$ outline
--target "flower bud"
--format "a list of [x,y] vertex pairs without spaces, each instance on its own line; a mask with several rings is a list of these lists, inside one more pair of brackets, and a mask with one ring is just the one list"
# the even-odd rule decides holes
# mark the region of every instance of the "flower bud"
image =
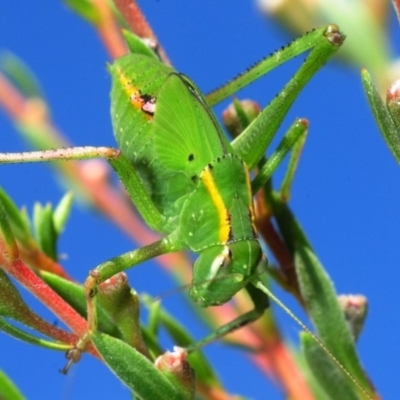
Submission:
[[261,110],[259,105],[255,102],[251,100],[245,99],[247,100],[238,101],[236,98],[223,112],[222,117],[224,124],[229,133],[234,137],[238,136],[259,114]]
[[188,398],[194,397],[195,391],[195,375],[193,370],[187,360],[187,353],[185,349],[175,346],[173,352],[168,351],[155,360],[155,364],[156,368],[165,373],[169,379],[178,385],[188,394]]
[[338,300],[339,304],[344,313],[344,315],[355,341],[357,340],[362,329],[364,324],[365,319],[367,314],[368,308],[367,298],[362,295],[339,295]]

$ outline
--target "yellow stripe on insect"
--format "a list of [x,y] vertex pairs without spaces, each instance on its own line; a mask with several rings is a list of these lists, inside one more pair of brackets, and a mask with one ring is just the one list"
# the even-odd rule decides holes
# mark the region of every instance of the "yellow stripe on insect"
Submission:
[[200,178],[203,182],[217,210],[219,218],[219,227],[218,229],[219,239],[221,243],[227,243],[230,235],[230,230],[231,230],[228,211],[225,206],[222,198],[216,185],[212,175],[209,167],[208,166],[201,172]]
[[132,79],[128,78],[123,72],[120,68],[117,71],[119,81],[124,91],[130,99],[130,102],[135,109],[144,111],[143,113],[148,119],[152,119],[152,114],[147,111],[146,107],[149,102],[149,99],[146,99],[142,94],[139,88],[134,85]]

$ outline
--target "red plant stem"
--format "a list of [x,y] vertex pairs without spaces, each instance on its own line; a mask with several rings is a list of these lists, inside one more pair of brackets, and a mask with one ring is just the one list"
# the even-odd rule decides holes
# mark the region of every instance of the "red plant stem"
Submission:
[[47,271],[59,276],[63,278],[68,280],[72,280],[72,279],[63,268],[62,266],[55,261],[49,257],[33,244],[32,247],[19,246],[21,257],[24,260],[35,269],[40,270]]
[[22,285],[27,289],[66,324],[70,327],[73,332],[78,336],[83,336],[87,330],[85,318],[83,318],[39,277],[19,259],[18,259],[11,262],[6,271],[17,280]]
[[0,73],[0,103],[6,112],[10,115],[11,119],[18,119],[22,112],[23,111],[26,100],[12,85],[4,76],[4,75]]
[[207,386],[202,383],[203,382],[198,382],[197,385],[197,389],[198,391],[205,399],[210,400],[238,400],[238,397],[227,394],[224,390],[219,387],[211,386]]
[[[67,303],[55,292],[39,277],[19,259],[14,260],[9,262],[3,258],[0,253],[0,261],[3,268],[23,286],[32,294],[36,297],[50,310],[68,326],[74,333],[77,336],[71,345],[75,345],[78,337],[83,337],[87,332],[87,324],[84,318],[83,318]],[[98,356],[97,351],[91,346],[89,346],[88,351],[93,355]],[[73,337],[71,336],[67,336],[66,339]]]
[[294,264],[294,260],[288,249],[280,236],[277,232],[271,221],[272,216],[262,192],[257,195],[256,211],[257,217],[257,227],[261,236],[262,236],[268,245],[279,265],[280,277],[282,281],[281,283],[284,288],[294,295],[304,309],[305,305],[301,295]]
[[313,400],[314,397],[304,377],[300,372],[285,344],[280,339],[274,343],[272,342],[268,344],[268,348],[265,348],[262,353],[250,356],[255,362],[258,365],[263,362],[263,359],[268,356],[273,368],[274,372],[285,389],[287,397],[294,400]]
[[397,14],[398,19],[400,22],[400,0],[392,0],[393,5]]
[[113,59],[120,57],[125,54],[126,54],[127,50],[125,43],[122,37],[120,28],[115,20],[112,10],[110,8],[109,2],[105,0],[95,0],[97,9],[101,15],[100,22],[96,26],[97,31],[108,52]]
[[156,36],[151,27],[148,23],[144,15],[141,11],[136,1],[137,0],[114,0],[115,4],[118,9],[131,29],[135,34],[141,38],[151,39],[156,44],[158,52],[162,61],[167,65],[171,65],[165,51],[160,44]]
[[32,317],[30,321],[32,323],[31,327],[42,333],[46,334],[46,335],[63,343],[73,345],[78,341],[78,337],[72,333],[67,332],[64,330],[57,327],[43,319],[36,314],[32,313]]

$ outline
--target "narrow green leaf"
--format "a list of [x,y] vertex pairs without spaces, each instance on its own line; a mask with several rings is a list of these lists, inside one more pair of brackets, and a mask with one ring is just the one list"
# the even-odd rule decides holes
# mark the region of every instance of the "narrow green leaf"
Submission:
[[24,322],[23,316],[25,312],[29,310],[23,300],[18,291],[10,279],[4,271],[0,268],[0,315],[17,320],[17,321]]
[[311,245],[298,221],[296,219],[288,205],[284,202],[282,200],[279,193],[273,192],[271,194],[271,204],[273,208],[273,213],[279,228],[279,231],[282,235],[285,243],[289,250],[291,254],[294,254],[296,246],[299,244],[305,245],[311,248]]
[[156,60],[159,60],[159,58],[150,46],[144,42],[144,40],[140,38],[130,31],[124,29],[122,32],[126,43],[130,52],[136,54],[141,54],[147,56]]
[[1,370],[0,371],[0,398],[3,400],[24,400],[25,398],[19,390],[18,388],[6,374]]
[[16,238],[22,243],[26,243],[32,238],[30,232],[30,227],[27,219],[25,214],[21,211],[18,208],[13,201],[0,186],[0,201],[3,205],[13,232]]
[[[315,399],[334,400],[329,398],[326,392],[321,385],[321,384],[311,369],[305,356],[304,351],[302,346],[298,347],[289,344],[290,351],[296,363],[297,367],[302,373],[307,382],[308,386],[311,390],[313,394]],[[300,341],[302,338],[302,333],[300,333]]]
[[88,0],[65,0],[65,3],[75,12],[84,19],[93,25],[97,25],[101,20],[101,15],[95,2]]
[[126,386],[130,388],[137,397],[142,400],[172,400],[188,400],[188,398],[180,388],[173,385],[150,361],[134,348],[119,340],[107,335],[99,333],[93,333],[91,339],[94,345],[101,355],[105,362],[115,374]]
[[70,214],[74,198],[72,190],[65,194],[60,201],[56,207],[53,213],[53,222],[56,233],[60,235],[64,229],[65,226]]
[[372,81],[371,77],[365,69],[362,72],[362,81],[367,98],[376,121],[383,137],[396,160],[400,164],[400,132],[399,128],[394,121],[386,106],[380,96]]
[[20,59],[15,55],[10,52],[2,52],[0,56],[0,69],[12,82],[23,95],[28,98],[34,98],[32,97],[42,98],[43,94],[40,86],[34,74],[26,64]]
[[354,400],[358,400],[360,399],[356,391],[356,387],[336,364],[329,356],[315,341],[309,334],[303,332],[301,335],[301,342],[303,351],[309,366],[327,394],[324,399],[328,400],[328,398],[334,400],[339,399]]
[[41,250],[47,255],[54,260],[57,260],[57,234],[54,226],[53,219],[53,212],[52,207],[49,203],[43,206],[39,203],[35,203],[33,213],[33,224],[35,236],[38,244]]
[[304,300],[311,317],[317,329],[322,341],[328,349],[360,384],[365,388],[369,388],[369,383],[360,364],[356,351],[354,341],[346,323],[343,313],[339,306],[336,294],[332,283],[313,251],[306,245],[302,244],[298,244],[295,249],[295,265],[301,291]]
[[5,210],[2,202],[0,200],[0,261],[1,259],[0,266],[4,268],[11,262],[17,258],[19,254],[17,245],[12,231],[9,222],[7,214]]
[[27,343],[42,347],[53,350],[61,351],[65,351],[71,348],[71,345],[44,339],[40,337],[35,336],[11,324],[2,318],[0,316],[0,330],[9,335],[15,338],[23,341]]
[[147,326],[148,331],[155,336],[158,334],[159,329],[161,321],[160,319],[161,305],[161,301],[155,301],[149,296],[145,294],[143,295],[142,296],[142,300],[145,304],[148,311]]

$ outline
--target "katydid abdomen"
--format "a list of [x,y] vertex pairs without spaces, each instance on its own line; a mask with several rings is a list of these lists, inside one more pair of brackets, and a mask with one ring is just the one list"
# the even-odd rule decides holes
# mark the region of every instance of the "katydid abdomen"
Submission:
[[250,187],[248,171],[243,161],[234,154],[224,154],[205,167],[200,175],[198,184],[195,190],[188,198],[183,207],[180,222],[180,229],[187,242],[187,247],[201,254],[194,265],[193,284],[190,294],[195,301],[203,306],[221,304],[227,301],[237,292],[248,284],[249,280],[255,273],[261,259],[262,253],[257,237],[254,221],[253,202]]

